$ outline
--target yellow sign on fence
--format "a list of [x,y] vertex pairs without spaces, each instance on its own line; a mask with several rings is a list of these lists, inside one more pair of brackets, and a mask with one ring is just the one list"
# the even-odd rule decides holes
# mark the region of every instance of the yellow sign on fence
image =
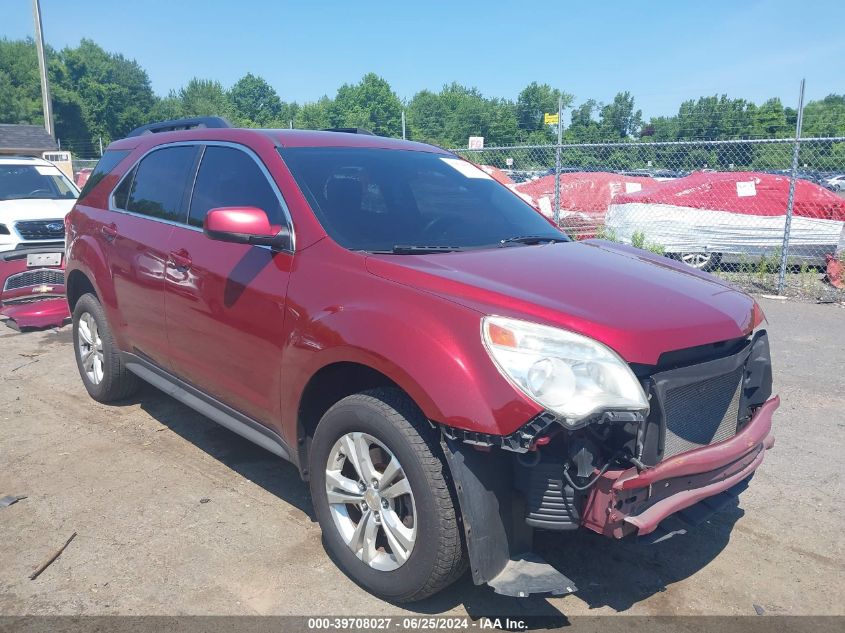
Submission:
[[544,124],[553,124],[555,125],[559,123],[559,114],[557,113],[552,114],[548,113],[544,113]]

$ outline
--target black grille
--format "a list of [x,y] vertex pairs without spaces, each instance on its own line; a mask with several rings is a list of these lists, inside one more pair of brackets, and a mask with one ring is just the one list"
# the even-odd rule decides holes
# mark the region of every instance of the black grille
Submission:
[[739,367],[732,372],[709,378],[703,381],[668,389],[662,402],[666,423],[664,443],[664,458],[697,448],[725,440],[735,435],[739,418],[740,384],[744,367]]
[[562,465],[559,459],[542,459],[533,466],[523,466],[517,462],[515,482],[517,489],[524,493],[526,525],[551,530],[566,530],[577,529],[580,524],[580,508],[583,501],[580,494],[562,481]]
[[48,285],[64,285],[64,271],[55,269],[39,269],[24,272],[12,275],[6,279],[4,286],[4,291],[12,290],[45,284]]
[[51,220],[19,221],[14,224],[17,231],[24,240],[54,240],[64,238],[64,225],[62,219],[55,219]]

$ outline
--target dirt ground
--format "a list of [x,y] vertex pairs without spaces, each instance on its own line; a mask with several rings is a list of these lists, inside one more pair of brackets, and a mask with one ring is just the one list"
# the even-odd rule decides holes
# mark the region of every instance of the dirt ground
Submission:
[[[784,402],[776,418],[777,443],[738,505],[691,533],[658,545],[613,542],[592,534],[542,538],[541,552],[577,584],[579,592],[562,598],[506,599],[464,578],[442,594],[412,606],[395,606],[370,596],[344,576],[325,554],[306,490],[295,468],[148,387],[129,403],[107,407],[88,399],[74,366],[70,327],[22,334],[0,324],[0,495],[19,494],[29,497],[0,511],[0,614],[286,614],[377,615],[381,614],[568,615],[623,612],[633,614],[754,614],[756,604],[768,614],[845,614],[842,499],[845,417],[845,307],[759,299],[770,321],[776,388]],[[58,560],[34,581],[28,575],[75,531],[79,534]]]

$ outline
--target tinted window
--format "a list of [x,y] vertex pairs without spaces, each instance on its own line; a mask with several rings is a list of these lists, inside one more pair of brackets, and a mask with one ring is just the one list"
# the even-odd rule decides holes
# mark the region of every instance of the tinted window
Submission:
[[130,187],[132,186],[135,173],[138,168],[133,168],[123,179],[113,193],[112,198],[115,207],[119,209],[126,209]]
[[0,166],[0,200],[43,199],[75,199],[78,195],[78,191],[54,165],[6,164]]
[[395,246],[443,246],[465,248],[499,245],[501,240],[518,236],[541,236],[556,239],[566,238],[524,201],[474,166],[452,156],[425,152],[363,148],[286,148],[279,151],[324,228],[335,241],[352,250],[390,251]]
[[243,151],[231,147],[209,146],[205,150],[197,177],[189,212],[189,223],[195,226],[201,226],[208,211],[213,208],[239,206],[250,206],[264,210],[272,224],[281,225],[286,223],[282,209],[275,192],[263,172],[253,158]]
[[103,155],[89,176],[80,194],[80,201],[107,175],[130,153],[130,150],[107,150]]
[[186,192],[188,181],[193,169],[197,148],[193,146],[177,146],[156,150],[146,156],[138,166],[131,187],[126,207],[128,211],[174,221],[183,221],[185,216],[183,200]]

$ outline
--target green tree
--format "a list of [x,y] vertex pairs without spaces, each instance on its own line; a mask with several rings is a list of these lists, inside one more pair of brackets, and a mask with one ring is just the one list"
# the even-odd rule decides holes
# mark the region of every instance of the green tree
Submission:
[[302,129],[315,129],[317,130],[332,127],[331,115],[332,105],[332,101],[326,96],[324,96],[316,102],[306,103],[299,107],[295,114],[295,127]]
[[642,125],[642,111],[635,109],[633,96],[628,91],[617,93],[612,103],[602,106],[600,110],[600,126],[602,134],[605,139],[627,139],[638,134]]
[[558,113],[558,101],[560,96],[563,109],[570,108],[573,98],[571,94],[565,93],[546,84],[539,84],[535,81],[524,88],[519,94],[517,100],[517,115],[519,128],[526,136],[532,132],[539,131],[547,132],[550,141],[554,136],[549,126],[544,123],[544,113]]
[[104,141],[122,137],[135,126],[145,122],[156,100],[147,74],[136,61],[127,59],[119,54],[108,53],[91,40],[83,39],[77,48],[64,48],[58,56],[58,64],[51,68],[55,83],[68,92],[78,94],[80,107],[91,134],[103,137]]
[[845,94],[831,94],[819,101],[810,102],[805,106],[802,130],[803,136],[845,136]]
[[[0,122],[42,124],[43,120],[40,90],[40,80],[35,46],[32,39],[14,41],[0,38],[0,69],[4,77],[0,82]],[[52,56],[52,51],[48,49],[47,53]]]
[[266,126],[279,119],[282,113],[282,103],[277,93],[263,78],[248,73],[233,85],[229,92],[229,97],[233,105],[237,118],[242,119],[248,125]]
[[183,116],[219,116],[232,119],[235,111],[227,93],[218,81],[212,80],[193,78],[182,88],[177,93],[181,106]]
[[367,73],[358,84],[345,84],[340,87],[329,109],[333,127],[361,127],[380,135],[401,136],[401,121],[402,103],[392,90],[388,82],[374,73]]
[[755,138],[772,138],[781,137],[789,135],[790,130],[786,118],[786,112],[780,100],[776,98],[768,100],[758,107],[754,113],[752,124],[752,133]]

